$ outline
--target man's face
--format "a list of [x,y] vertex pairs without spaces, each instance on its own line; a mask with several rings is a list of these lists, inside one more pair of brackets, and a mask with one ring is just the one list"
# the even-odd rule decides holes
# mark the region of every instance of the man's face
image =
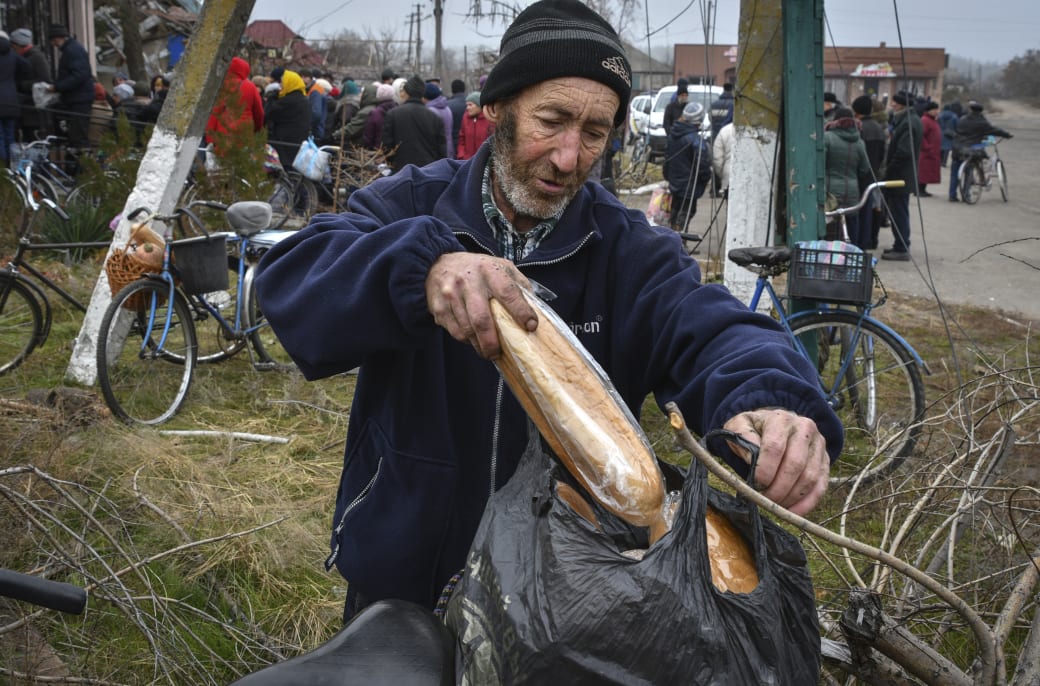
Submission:
[[618,95],[607,86],[585,78],[567,77],[549,80],[527,88],[510,102],[495,103],[485,113],[496,125],[493,165],[496,188],[515,214],[536,219],[550,218],[560,212],[578,192],[592,168],[605,149],[619,103]]

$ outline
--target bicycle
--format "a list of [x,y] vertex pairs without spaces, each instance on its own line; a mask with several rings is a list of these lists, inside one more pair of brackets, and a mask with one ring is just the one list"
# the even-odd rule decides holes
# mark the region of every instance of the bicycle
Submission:
[[60,204],[64,203],[76,189],[78,183],[76,178],[51,159],[51,149],[54,144],[65,140],[57,136],[49,135],[42,139],[23,144],[17,147],[18,160],[15,169],[16,173],[25,178],[38,200],[43,196]]
[[[408,684],[412,686],[449,686],[455,684],[454,640],[445,625],[429,610],[411,602],[400,600],[384,600],[367,607],[325,643],[297,657],[262,668],[233,682],[233,686],[310,686],[314,684],[385,686]],[[23,574],[0,568],[0,597],[6,597],[69,614],[82,615],[88,605],[88,592],[83,588],[73,584]]]
[[[980,143],[971,145],[966,152],[967,156],[959,169],[959,177],[958,182],[963,200],[968,204],[976,204],[980,198],[984,190],[990,190],[995,178],[1003,201],[1007,202],[1009,198],[1008,184],[1005,166],[999,155],[997,136],[989,135]],[[991,158],[987,153],[987,147],[993,147],[993,154]]]
[[[787,247],[756,247],[732,249],[727,258],[759,275],[748,307],[756,311],[764,293],[768,297],[777,318],[797,350],[813,363],[819,374],[820,388],[846,428],[843,457],[832,465],[830,482],[835,485],[858,479],[864,485],[879,480],[899,467],[912,452],[920,435],[925,408],[924,389],[921,372],[930,373],[926,365],[910,344],[891,328],[870,315],[885,303],[888,296],[873,266],[873,257],[846,243],[836,242],[819,246],[813,243]],[[816,300],[814,308],[790,314],[772,285],[771,278],[788,273],[788,298]],[[826,213],[828,217],[840,217],[845,237],[845,215],[859,211],[875,188],[900,186],[903,182],[882,182],[869,185],[856,205]],[[882,293],[875,301],[871,292],[876,283]]]
[[[293,232],[266,230],[271,220],[271,205],[257,201],[244,201],[227,206],[226,213],[231,232],[208,233],[189,207],[178,208],[172,215],[149,214],[141,207],[129,215],[131,221],[146,213],[145,222],[156,220],[170,226],[165,235],[160,269],[144,272],[117,291],[103,317],[98,335],[97,356],[98,379],[104,399],[114,415],[126,422],[153,425],[168,421],[185,403],[197,362],[223,360],[249,344],[253,368],[260,370],[291,368],[292,362],[278,342],[261,311],[253,286],[256,262],[269,247]],[[200,361],[197,324],[213,317],[226,344]],[[172,226],[182,226],[188,221],[204,235],[172,241]],[[232,314],[226,318],[220,311],[229,307]],[[231,284],[228,270],[236,275]],[[217,203],[197,203],[212,207]]]
[[[17,235],[18,239],[14,254],[0,270],[0,375],[6,374],[21,365],[32,352],[47,341],[52,323],[52,306],[45,289],[49,289],[82,313],[86,314],[87,306],[30,263],[27,256],[30,251],[99,249],[108,247],[108,242],[34,243],[34,218],[43,209],[63,220],[68,220],[68,216],[51,198],[43,197],[37,199],[19,179],[24,179],[7,170],[25,205]],[[27,177],[31,183],[31,171]]]

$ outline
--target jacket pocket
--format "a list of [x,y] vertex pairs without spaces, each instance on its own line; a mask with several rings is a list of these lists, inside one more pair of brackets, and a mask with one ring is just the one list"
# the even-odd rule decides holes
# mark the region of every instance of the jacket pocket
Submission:
[[378,425],[370,420],[364,427],[357,443],[347,457],[341,481],[332,540],[332,553],[326,563],[329,568],[335,563],[348,581],[354,584],[369,597],[399,597],[426,604],[435,584],[435,568],[451,518],[457,479],[457,465],[445,460],[395,449]]

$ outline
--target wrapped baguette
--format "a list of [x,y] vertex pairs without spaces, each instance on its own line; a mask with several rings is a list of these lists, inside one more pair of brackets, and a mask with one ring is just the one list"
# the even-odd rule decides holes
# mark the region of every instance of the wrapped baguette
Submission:
[[663,478],[648,440],[634,417],[622,401],[603,370],[587,352],[562,320],[539,299],[525,292],[525,296],[539,314],[539,325],[534,333],[521,328],[497,300],[490,300],[503,352],[496,363],[507,384],[565,466],[602,506],[633,526],[649,527],[651,544],[668,532],[663,510],[665,495]]

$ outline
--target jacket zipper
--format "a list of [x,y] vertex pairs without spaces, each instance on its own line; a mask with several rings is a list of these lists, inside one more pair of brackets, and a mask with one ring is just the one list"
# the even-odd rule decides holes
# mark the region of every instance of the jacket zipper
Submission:
[[493,425],[491,458],[489,468],[489,498],[495,493],[497,477],[497,463],[502,405],[504,394],[504,379],[500,376],[496,392],[495,413]]
[[[496,393],[495,412],[492,439],[492,448],[489,469],[489,498],[493,495],[496,489],[498,447],[502,406],[504,394],[504,379],[500,376]],[[595,232],[589,232],[574,249],[566,254],[552,260],[533,262],[516,263],[517,268],[533,266],[547,266],[557,264],[571,257],[581,250],[592,237]],[[452,230],[455,236],[468,236],[484,252],[494,255],[492,251],[488,250],[470,231]],[[330,559],[334,559],[339,546],[337,541],[337,548]],[[347,510],[348,513],[355,503],[351,503]],[[336,530],[337,535],[342,523]],[[359,498],[363,496],[365,492],[363,491]],[[332,566],[328,562],[326,567]]]
[[340,549],[339,535],[344,527],[346,519],[353,509],[361,503],[368,494],[378,477],[380,472],[381,467],[384,457],[380,457],[377,463],[377,467],[375,473],[357,496],[347,505],[339,522],[333,531],[334,544],[330,555],[325,562],[325,568],[326,572],[330,571],[334,565]]
[[[557,264],[575,255],[593,236],[595,232],[589,232],[573,250],[553,260],[525,262],[515,263],[518,268],[533,266],[548,266]],[[472,232],[461,230],[453,230],[454,236],[466,236],[472,239],[475,244],[484,252],[493,256],[497,256],[494,252],[482,244]]]

